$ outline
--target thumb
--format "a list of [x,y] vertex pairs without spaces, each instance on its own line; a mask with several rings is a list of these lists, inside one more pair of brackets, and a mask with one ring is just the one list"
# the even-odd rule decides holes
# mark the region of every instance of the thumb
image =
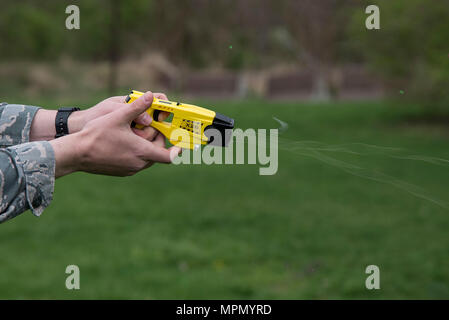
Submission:
[[141,114],[151,107],[153,100],[153,93],[150,91],[148,91],[132,103],[125,106],[119,109],[117,113],[121,121],[125,121],[129,123],[135,119]]

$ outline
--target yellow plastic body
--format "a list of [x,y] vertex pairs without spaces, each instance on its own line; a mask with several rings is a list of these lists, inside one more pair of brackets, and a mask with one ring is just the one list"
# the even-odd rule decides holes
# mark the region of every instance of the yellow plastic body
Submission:
[[[204,108],[193,105],[175,102],[154,98],[151,107],[145,111],[154,119],[150,125],[159,131],[174,145],[183,148],[195,149],[201,144],[207,144],[208,139],[204,134],[204,129],[208,126],[212,124],[216,114],[215,112]],[[155,109],[164,112],[173,113],[172,122],[160,121],[155,120],[153,116]],[[128,96],[127,103],[131,103],[143,95],[143,92],[133,90]],[[136,128],[141,129],[142,125],[136,124]]]

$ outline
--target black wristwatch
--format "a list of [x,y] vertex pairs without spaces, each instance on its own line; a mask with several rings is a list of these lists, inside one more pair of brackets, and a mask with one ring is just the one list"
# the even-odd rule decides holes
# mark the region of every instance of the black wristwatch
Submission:
[[80,108],[74,107],[60,107],[56,115],[55,122],[56,133],[55,138],[58,138],[69,134],[68,125],[68,119],[71,114],[72,113],[80,110]]

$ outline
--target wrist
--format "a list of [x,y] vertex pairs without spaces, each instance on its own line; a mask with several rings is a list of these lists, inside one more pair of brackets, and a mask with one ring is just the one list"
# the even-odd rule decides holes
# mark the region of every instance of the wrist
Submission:
[[82,157],[82,152],[80,146],[78,133],[61,137],[50,141],[55,154],[56,166],[55,174],[57,178],[77,171],[81,170],[80,164]]
[[80,111],[76,111],[71,114],[68,119],[68,126],[69,132],[70,134],[80,132],[84,126],[87,122],[86,118],[86,114],[87,110],[82,110]]
[[39,109],[36,113],[32,121],[30,129],[29,141],[40,141],[44,140],[48,141],[54,139],[55,133],[55,121],[56,111],[52,110]]

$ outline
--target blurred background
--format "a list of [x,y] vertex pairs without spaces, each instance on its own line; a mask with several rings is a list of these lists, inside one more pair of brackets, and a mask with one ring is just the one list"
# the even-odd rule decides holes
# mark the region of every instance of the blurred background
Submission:
[[[356,299],[449,298],[449,207],[447,203],[449,176],[449,1],[413,0],[377,1],[343,0],[189,0],[10,1],[2,0],[0,19],[0,101],[29,104],[54,109],[64,105],[89,107],[111,95],[126,95],[130,89],[165,92],[170,99],[198,104],[235,118],[237,128],[278,128],[273,116],[288,123],[289,129],[280,135],[279,170],[275,176],[258,176],[258,165],[225,165],[156,166],[127,180],[79,173],[57,180],[53,203],[38,220],[28,212],[0,227],[0,298],[70,298],[277,299]],[[65,268],[74,263],[81,269],[81,290],[71,292],[65,288]],[[365,289],[365,267],[372,264],[380,266],[381,290]],[[380,7],[380,30],[367,30],[365,8],[372,3]],[[73,4],[80,8],[80,30],[67,30],[65,7]]]

